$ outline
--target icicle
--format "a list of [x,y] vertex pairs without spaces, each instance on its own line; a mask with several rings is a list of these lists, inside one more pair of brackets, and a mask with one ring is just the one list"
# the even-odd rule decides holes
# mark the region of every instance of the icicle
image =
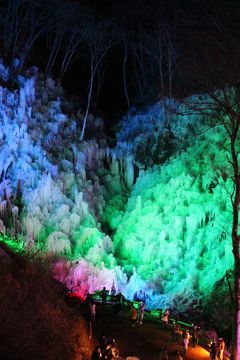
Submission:
[[19,120],[21,121],[25,118],[26,102],[25,90],[26,89],[22,88],[20,90],[20,100],[19,105],[17,109],[17,115]]
[[1,216],[4,216],[6,214],[7,204],[7,200],[2,200],[0,203],[0,212]]
[[24,87],[25,97],[26,95],[26,103],[28,107],[32,106],[32,105],[35,101],[35,81],[36,81],[35,77],[31,77],[31,78],[26,80]]
[[137,216],[141,216],[142,206],[142,200],[140,195],[138,195],[136,201],[136,210]]
[[105,156],[107,167],[110,167],[110,149],[107,147],[106,146],[105,152]]
[[62,232],[58,231],[57,231],[50,234],[47,239],[47,245],[48,251],[54,254],[66,254],[70,255],[71,253],[71,244],[69,239],[67,235]]
[[0,62],[0,77],[3,81],[7,82],[9,78],[9,67],[6,66],[3,61],[1,57]]
[[134,174],[133,161],[132,156],[127,156],[127,158],[125,160],[125,168],[126,170],[124,175],[127,186],[129,190],[131,189],[134,181]]
[[[0,233],[5,234],[6,234],[6,227],[5,227],[3,222],[0,218]],[[0,212],[1,214],[1,210]]]
[[25,90],[26,89],[22,88],[20,90],[20,97],[19,104],[22,109],[25,109],[26,105],[26,95]]
[[25,224],[26,232],[30,238],[32,238],[35,240],[37,240],[40,232],[43,226],[42,224],[37,217],[34,217],[30,215],[27,215],[24,222]]
[[111,163],[110,170],[112,175],[117,176],[119,175],[119,167],[118,162],[116,158],[116,153],[115,151],[111,151]]
[[0,105],[4,104],[3,103],[3,88],[4,87],[0,86]]
[[17,206],[13,206],[15,207],[12,207],[11,212],[12,210],[13,217],[16,218],[18,217],[18,210],[19,210]]

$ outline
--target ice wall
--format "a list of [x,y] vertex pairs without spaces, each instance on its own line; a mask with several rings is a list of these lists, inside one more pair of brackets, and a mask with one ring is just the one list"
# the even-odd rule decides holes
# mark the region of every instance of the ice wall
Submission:
[[[173,115],[171,130],[164,127],[164,115],[161,102],[124,118],[117,137],[118,141],[116,148],[109,148],[104,139],[93,139],[80,143],[80,130],[74,117],[67,110],[63,112],[62,108],[69,109],[69,104],[65,99],[61,88],[53,79],[39,79],[35,68],[25,76],[18,76],[19,90],[12,92],[0,87],[0,209],[1,231],[11,231],[4,222],[9,209],[16,215],[15,193],[20,179],[24,206],[20,221],[26,247],[38,249],[64,257],[54,265],[54,276],[83,296],[105,286],[109,291],[113,286],[131,300],[141,290],[149,307],[176,307],[182,310],[208,296],[215,284],[233,264],[229,231],[231,224],[231,206],[228,193],[232,190],[226,163],[227,141],[221,127],[201,132],[201,120],[195,115],[190,116]],[[190,125],[203,134],[196,137],[187,137]],[[102,229],[102,223],[115,234],[112,240]],[[137,166],[141,168],[138,180],[134,185],[136,175],[133,168]],[[170,151],[159,156],[157,151],[163,151],[166,141]],[[8,71],[1,62],[0,73],[7,77]],[[144,145],[144,152],[140,151]]]
[[[216,281],[222,278],[227,270],[233,266],[233,259],[231,247],[231,204],[229,195],[232,190],[231,174],[229,165],[226,159],[228,144],[228,140],[224,131],[220,126],[205,132],[201,135],[188,139],[188,145],[186,149],[175,154],[163,166],[155,166],[150,170],[142,171],[132,191],[124,214],[114,237],[114,254],[127,274],[137,273],[141,279],[147,282],[149,287],[153,292],[151,297],[152,305],[156,306],[163,296],[169,305],[184,309],[191,305],[207,298],[210,294]],[[189,121],[183,117],[178,116],[173,125],[173,131],[182,138],[185,131],[178,126]],[[112,223],[118,222],[118,218],[113,210]],[[192,124],[196,121],[196,127],[200,125],[197,116]]]
[[[111,273],[111,279],[116,278],[117,284],[126,283],[126,277],[117,266],[117,262],[112,253],[112,240],[102,231],[100,222],[106,202],[113,196],[122,192],[128,192],[132,185],[133,179],[133,162],[132,157],[123,157],[113,149],[107,147],[104,138],[99,138],[102,146],[94,139],[84,142],[80,142],[80,129],[77,125],[76,118],[71,114],[71,105],[64,99],[62,87],[50,78],[44,79],[37,74],[37,70],[33,68],[25,74],[18,75],[16,80],[20,90],[10,91],[6,88],[0,87],[0,209],[1,231],[12,235],[16,235],[16,228],[5,221],[8,217],[18,213],[26,248],[36,249],[63,256],[73,264],[77,261],[87,261],[90,277],[93,266],[100,279],[104,278],[102,274]],[[16,204],[16,194],[19,183],[21,187],[24,208],[21,214]],[[9,70],[1,61],[0,74],[7,81]],[[112,280],[100,280],[95,283],[109,287]],[[82,279],[80,292],[84,293],[86,289]],[[74,275],[73,283],[78,278]],[[58,274],[62,278],[66,277],[62,274]],[[72,282],[68,278],[67,285]],[[95,121],[93,117],[88,121]],[[100,124],[99,119],[95,125]],[[84,273],[89,274],[87,269]]]

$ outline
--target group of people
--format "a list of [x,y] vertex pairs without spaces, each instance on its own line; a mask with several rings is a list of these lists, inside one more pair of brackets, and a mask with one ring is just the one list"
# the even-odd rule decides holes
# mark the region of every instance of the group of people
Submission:
[[[198,326],[193,324],[191,329],[189,330],[191,331],[183,330],[182,333],[182,340],[183,354],[185,355],[189,346],[189,342],[191,337],[193,349],[194,348],[195,348],[198,343],[199,333],[199,328]],[[224,358],[225,342],[223,338],[219,338],[217,343],[214,339],[211,345],[210,355],[211,359],[212,360],[224,360]],[[178,343],[178,339],[180,331],[180,324],[176,322],[176,323],[173,324],[173,342]]]
[[[143,323],[145,308],[145,304],[142,300],[139,304],[131,304],[131,317],[132,327],[136,327],[136,323],[139,323],[141,326]],[[169,310],[165,308],[161,314],[161,319],[164,326],[168,326],[169,318]]]
[[[101,315],[102,310],[105,305],[107,300],[108,292],[105,287],[104,287],[100,294],[101,298],[101,305],[97,307],[97,305],[95,301],[94,300],[92,295],[88,294],[86,298],[86,302],[89,306],[90,314],[90,320],[93,325],[96,321],[97,317],[97,321],[101,323],[102,322]],[[114,319],[117,320],[122,320],[123,314],[124,296],[120,293],[118,293],[118,294],[114,296],[113,315]]]
[[[122,359],[119,355],[119,350],[116,344],[116,343],[115,339],[110,339],[109,341],[105,335],[101,335],[99,339],[98,338],[99,345],[97,345],[93,351],[91,356],[91,360],[118,360]],[[141,360],[133,353],[126,358],[126,360]]]
[[[195,336],[194,339],[192,333],[193,335],[194,328],[192,331],[191,336],[190,335],[190,333],[186,330],[180,330],[180,323],[176,322],[174,322],[172,328],[173,343],[179,344],[181,338],[181,342],[183,350],[183,354],[185,355],[189,346],[189,344],[190,338],[192,336],[193,343],[193,347],[195,347],[197,342],[197,340]],[[177,350],[176,353],[176,358],[177,360],[181,360],[183,359],[181,355],[179,350]],[[163,358],[164,360],[166,359],[164,358]]]
[[181,339],[184,353],[186,353],[187,350],[189,345],[190,337],[192,340],[192,347],[194,348],[197,346],[199,337],[199,332],[200,328],[196,325],[192,324],[192,326],[189,331],[185,330],[181,331],[180,328],[180,324],[178,321],[174,321],[172,327],[172,332],[173,342],[175,343],[179,343],[180,337],[181,335]]
[[163,323],[164,326],[168,326],[169,320],[169,314],[170,314],[168,309],[167,308],[163,310],[161,314],[161,319]]
[[[159,358],[161,360],[169,360],[168,353],[167,349],[165,347],[161,352]],[[181,355],[179,350],[177,350],[176,349],[175,354],[174,360],[183,360],[183,357]]]
[[[192,347],[195,348],[198,343],[199,333],[199,327],[193,324],[189,331],[180,329],[180,324],[178,321],[174,321],[172,325],[172,331],[173,343],[182,344],[183,356],[186,354],[189,346],[190,338],[192,341]],[[99,340],[99,345],[94,350],[92,354],[91,360],[112,360],[119,359],[118,352],[114,340],[107,341],[106,336]],[[144,319],[145,305],[143,301],[139,303],[131,303],[130,315],[132,328],[136,328],[136,324],[142,325]],[[211,360],[224,360],[225,342],[221,337],[218,342],[212,341],[210,354]],[[116,295],[116,301],[113,307],[113,315],[115,319],[122,320],[123,312],[123,295],[118,299]],[[160,315],[163,325],[168,327],[169,319],[169,309],[164,309]],[[91,319],[91,323],[95,323],[97,309],[96,304],[92,299],[90,305]],[[166,348],[161,351],[160,358],[162,360],[168,360],[168,352]],[[107,292],[104,288],[101,294],[103,306],[106,302]],[[179,350],[176,350],[175,357],[176,360],[183,360]],[[129,356],[128,360],[139,359],[134,356]]]
[[214,340],[213,341],[211,345],[211,349],[210,354],[212,360],[223,360],[224,358],[225,342],[223,338],[219,338],[218,343]]
[[102,335],[99,339],[99,345],[95,347],[95,348],[92,353],[91,360],[115,360],[119,359],[119,352],[115,342],[115,339],[106,339],[108,338],[104,335]]
[[133,304],[131,306],[131,313],[130,311],[131,317],[131,322],[133,329],[136,325],[136,323],[139,323],[141,326],[143,323],[145,308],[145,304],[142,302],[140,302],[140,304],[138,306]]

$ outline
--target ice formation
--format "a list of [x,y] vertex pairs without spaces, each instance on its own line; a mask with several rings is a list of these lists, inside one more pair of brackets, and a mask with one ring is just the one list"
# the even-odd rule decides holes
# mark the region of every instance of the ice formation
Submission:
[[210,159],[211,155],[215,153],[215,166],[223,160],[225,153],[220,144],[213,143],[206,148],[206,142],[202,140],[197,142],[183,153],[173,158],[164,166],[147,171],[139,178],[133,190],[120,225],[118,226],[114,240],[115,255],[119,262],[129,274],[134,266],[138,274],[152,285],[153,289],[161,289],[162,294],[172,294],[180,299],[186,300],[186,295],[191,301],[200,294],[206,297],[209,295],[216,280],[224,276],[226,270],[232,267],[233,262],[229,230],[231,222],[231,203],[226,191],[232,189],[230,180],[217,185],[211,192],[211,183],[215,176]]
[[[81,143],[79,130],[75,119],[61,110],[64,100],[62,88],[51,79],[41,80],[34,69],[30,78],[18,77],[20,90],[13,92],[0,87],[0,202],[1,232],[6,232],[5,215],[9,205],[21,223],[21,229],[25,237],[25,246],[60,255],[62,259],[54,264],[54,276],[84,296],[105,286],[109,291],[113,286],[131,300],[140,290],[144,294],[148,307],[177,307],[183,310],[193,303],[208,297],[214,285],[233,264],[229,231],[231,222],[231,207],[229,194],[232,184],[227,175],[228,171],[226,161],[227,144],[223,128],[215,128],[185,142],[190,125],[198,129],[201,120],[196,116],[174,115],[171,131],[165,129],[163,122],[163,107],[161,102],[132,115],[128,114],[124,119],[117,137],[118,143],[115,149],[109,148],[102,138],[101,143],[94,139]],[[24,207],[21,214],[17,212],[16,193],[19,179],[22,187]],[[8,68],[1,62],[0,75],[5,78],[8,74]],[[147,161],[145,152],[140,151],[145,143],[149,144]],[[112,233],[111,237],[104,233],[102,224]],[[169,151],[160,154],[166,141]],[[135,170],[138,165],[140,171],[137,180]]]

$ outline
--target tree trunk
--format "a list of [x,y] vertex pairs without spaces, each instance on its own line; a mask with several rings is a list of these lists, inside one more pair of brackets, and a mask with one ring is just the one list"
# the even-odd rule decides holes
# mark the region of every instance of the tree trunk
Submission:
[[124,90],[126,98],[128,108],[130,107],[130,103],[127,89],[126,78],[126,68],[127,54],[127,50],[125,49],[124,59],[123,64],[123,76],[124,86]]
[[235,299],[233,312],[234,312],[233,320],[232,333],[232,351],[231,358],[234,360],[240,360],[240,248],[239,250],[240,242],[240,235],[238,234],[239,228],[239,217],[240,195],[240,179],[238,159],[238,153],[236,149],[239,134],[240,120],[239,116],[236,122],[232,121],[232,124],[236,124],[232,131],[231,138],[231,150],[232,164],[234,175],[234,180],[235,188],[231,198],[232,202],[233,212],[232,235],[233,250],[234,260],[234,290],[235,294],[234,299]]
[[240,358],[240,283],[239,268],[239,264],[237,267],[235,263],[235,269],[234,273],[235,279],[234,278],[235,286],[235,302],[233,312],[234,312],[233,316],[232,337],[232,343],[231,360],[239,360]]
[[90,82],[89,86],[88,95],[87,105],[84,117],[82,130],[81,133],[80,140],[83,141],[85,132],[86,124],[88,118],[90,107],[92,94],[94,78],[95,72],[93,68],[93,65],[91,65],[91,75]]

